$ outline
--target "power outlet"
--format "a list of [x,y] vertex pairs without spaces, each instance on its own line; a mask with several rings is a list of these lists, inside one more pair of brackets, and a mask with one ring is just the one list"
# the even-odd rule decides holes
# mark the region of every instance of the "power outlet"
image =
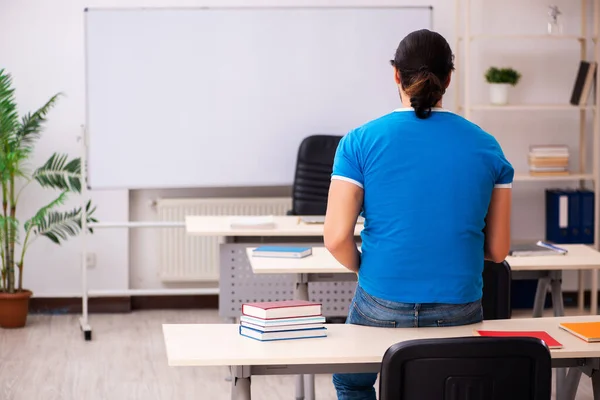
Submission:
[[87,267],[90,268],[94,268],[96,265],[96,254],[94,253],[87,253],[86,255],[86,259]]

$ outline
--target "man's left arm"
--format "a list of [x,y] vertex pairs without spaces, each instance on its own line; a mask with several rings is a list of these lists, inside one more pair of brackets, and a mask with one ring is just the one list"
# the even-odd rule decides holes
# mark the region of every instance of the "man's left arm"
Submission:
[[332,179],[329,191],[327,208],[324,229],[324,241],[326,247],[336,260],[350,270],[357,273],[360,266],[360,255],[355,240],[354,232],[358,217],[363,204],[364,191],[362,187],[353,182],[340,179]]

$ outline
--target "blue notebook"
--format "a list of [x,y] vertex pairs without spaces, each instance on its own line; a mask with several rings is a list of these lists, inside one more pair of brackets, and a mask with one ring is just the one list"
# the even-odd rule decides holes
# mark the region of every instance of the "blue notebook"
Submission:
[[312,247],[301,247],[279,246],[261,246],[254,249],[252,253],[254,257],[262,257],[285,258],[301,258],[306,257],[312,254]]

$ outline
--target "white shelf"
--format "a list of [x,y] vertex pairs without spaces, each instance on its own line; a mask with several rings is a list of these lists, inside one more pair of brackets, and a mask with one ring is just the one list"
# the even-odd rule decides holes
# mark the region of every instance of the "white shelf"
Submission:
[[[589,37],[574,35],[561,35],[539,34],[522,34],[524,35],[516,34],[512,35],[492,34],[478,34],[476,35],[472,35],[469,37],[471,41],[476,40],[549,40],[553,41],[560,40],[585,42],[583,41],[590,40],[594,41],[598,39],[595,37]],[[460,36],[459,40],[464,40],[464,37]]]
[[[551,111],[572,110],[594,110],[596,106],[592,105],[576,106],[569,104],[526,104],[504,105],[480,104],[475,104],[468,108],[472,110],[491,111],[540,111],[547,110]],[[460,108],[462,109],[465,107],[461,105]]]
[[572,181],[589,180],[593,180],[593,174],[578,174],[574,173],[569,175],[555,176],[533,176],[528,173],[517,173],[514,177],[514,182],[531,182],[542,181],[540,182],[549,181]]

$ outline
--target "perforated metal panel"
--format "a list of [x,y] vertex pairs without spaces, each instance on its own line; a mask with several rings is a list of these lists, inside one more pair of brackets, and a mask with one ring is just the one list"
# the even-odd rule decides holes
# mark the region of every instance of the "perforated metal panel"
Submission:
[[[241,307],[243,303],[262,301],[271,301],[288,300],[294,298],[294,285],[297,277],[293,274],[280,274],[258,275],[253,273],[246,254],[246,248],[260,245],[251,243],[235,244],[226,243],[220,245],[220,278],[219,313],[220,317],[236,318],[241,315]],[[356,282],[331,281],[327,282],[309,282],[309,300],[320,302],[323,306],[323,315],[330,317],[341,317],[346,315],[356,287]]]

